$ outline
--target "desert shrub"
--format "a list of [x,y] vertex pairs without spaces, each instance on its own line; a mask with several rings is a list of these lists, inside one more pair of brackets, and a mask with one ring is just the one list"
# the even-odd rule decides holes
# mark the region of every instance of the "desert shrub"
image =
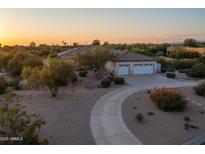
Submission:
[[6,81],[2,78],[0,78],[0,94],[4,93],[8,85]]
[[86,77],[87,75],[87,71],[80,71],[79,74],[80,77]]
[[73,83],[74,83],[78,81],[78,76],[73,72],[74,73],[70,73],[69,78],[72,84]]
[[46,124],[46,123],[39,115],[35,114],[28,114],[25,109],[25,107],[21,105],[18,98],[16,94],[9,92],[11,93],[7,93],[4,97],[3,103],[0,104],[0,136],[3,137],[17,137],[21,140],[8,140],[4,141],[2,140],[1,139],[0,144],[23,144],[28,145],[36,144],[34,145],[41,144],[47,144],[47,140],[45,139],[40,139],[39,137],[39,133],[41,126]]
[[124,78],[120,77],[115,77],[114,79],[114,83],[118,85],[121,85],[125,83],[125,82]]
[[167,72],[166,75],[168,78],[175,78],[176,76],[175,72]]
[[108,76],[107,79],[109,79],[112,83],[114,80],[114,76]]
[[111,81],[108,79],[104,79],[101,81],[101,85],[103,88],[107,88],[111,86]]
[[188,130],[190,128],[190,124],[188,123],[184,123],[184,129]]
[[187,102],[186,97],[182,92],[182,91],[175,88],[155,88],[151,94],[151,97],[152,101],[156,104],[158,108],[164,111],[183,111],[185,109]]
[[136,116],[136,118],[138,122],[142,122],[144,119],[144,115],[142,113],[138,113]]
[[192,120],[187,116],[185,116],[184,118],[185,119],[183,120],[188,122]]
[[201,57],[198,59],[199,62],[205,64],[205,56]]
[[194,88],[196,94],[201,96],[205,96],[205,82],[202,82],[200,83],[195,87]]
[[14,78],[9,82],[9,86],[13,88],[15,90],[20,90],[21,89],[20,84],[20,78]]
[[156,114],[153,112],[149,112],[146,114],[151,115],[149,116]]
[[190,70],[188,74],[188,76],[196,78],[201,78],[205,77],[205,64],[199,63],[197,63],[193,65]]
[[13,53],[7,52],[4,53],[3,51],[1,54],[0,52],[0,68],[6,68],[7,64],[9,61],[9,60],[13,58]]
[[172,61],[169,61],[162,58],[160,58],[157,62],[161,64],[161,72],[164,73],[171,68],[173,68],[173,64]]
[[192,67],[194,65],[196,61],[191,59],[181,59],[179,60],[175,60],[173,63],[174,66],[177,70],[182,69],[188,69]]
[[10,75],[15,76],[19,76],[21,73],[24,67],[39,67],[43,66],[43,63],[41,58],[34,54],[29,53],[25,52],[17,52],[13,57],[13,58],[9,60],[7,64],[6,69],[10,74]]

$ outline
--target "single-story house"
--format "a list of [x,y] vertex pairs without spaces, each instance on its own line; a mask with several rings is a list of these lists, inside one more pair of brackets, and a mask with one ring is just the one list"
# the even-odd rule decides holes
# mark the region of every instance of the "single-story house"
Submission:
[[139,74],[153,74],[160,71],[160,65],[158,65],[156,59],[153,57],[146,56],[144,55],[131,52],[127,52],[118,56],[112,61],[107,62],[105,66],[105,68],[108,72],[113,73],[118,75],[122,75]]

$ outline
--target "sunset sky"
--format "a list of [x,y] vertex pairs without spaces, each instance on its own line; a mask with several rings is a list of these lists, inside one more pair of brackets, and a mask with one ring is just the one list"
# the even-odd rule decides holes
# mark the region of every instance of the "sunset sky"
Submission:
[[22,45],[28,45],[32,40],[38,44],[42,43],[53,44],[62,44],[62,41],[66,41],[69,44],[76,42],[84,44],[87,43],[91,43],[93,39],[100,39],[101,42],[108,41],[111,43],[125,43],[148,42],[158,43],[163,42],[181,41],[181,40],[191,37],[200,40],[205,40],[205,9],[0,9],[0,43],[9,45],[13,45],[17,44]]

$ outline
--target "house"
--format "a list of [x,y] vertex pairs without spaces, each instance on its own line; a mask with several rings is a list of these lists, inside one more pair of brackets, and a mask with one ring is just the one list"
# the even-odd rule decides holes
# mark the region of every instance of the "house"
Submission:
[[155,58],[131,52],[127,52],[118,56],[112,61],[107,62],[105,66],[105,68],[108,72],[113,73],[118,75],[122,75],[139,74],[153,74],[159,71],[160,71],[160,66],[157,62]]

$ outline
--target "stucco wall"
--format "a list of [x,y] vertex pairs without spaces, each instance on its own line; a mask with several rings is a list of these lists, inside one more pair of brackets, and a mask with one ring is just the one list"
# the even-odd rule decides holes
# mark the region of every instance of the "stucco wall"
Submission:
[[105,70],[106,70],[111,73],[115,73],[115,69],[116,65],[115,67],[115,62],[109,61],[105,64]]

